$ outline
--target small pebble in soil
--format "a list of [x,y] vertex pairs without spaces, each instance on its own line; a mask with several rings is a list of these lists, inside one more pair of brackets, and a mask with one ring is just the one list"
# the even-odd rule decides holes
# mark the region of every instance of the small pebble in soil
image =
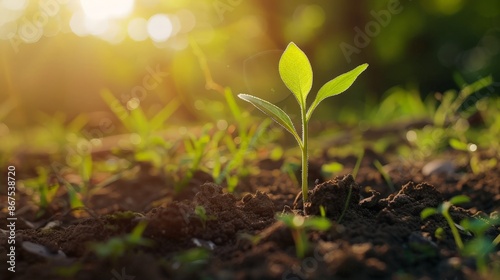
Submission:
[[425,165],[422,169],[422,173],[424,176],[437,175],[437,174],[452,175],[454,172],[454,166],[452,162],[447,160],[443,160],[437,159],[439,160],[435,160],[431,161]]

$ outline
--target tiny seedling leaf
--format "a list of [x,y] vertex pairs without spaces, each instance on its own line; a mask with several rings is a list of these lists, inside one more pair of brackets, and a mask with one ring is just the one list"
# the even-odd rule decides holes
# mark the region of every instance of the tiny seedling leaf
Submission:
[[337,95],[345,91],[353,84],[356,79],[361,73],[367,69],[368,65],[365,63],[348,72],[342,74],[331,80],[322,86],[318,92],[315,99],[311,105],[307,113],[307,120],[309,120],[313,112],[318,105],[325,99],[329,97]]
[[470,201],[470,198],[464,195],[457,195],[450,199],[449,203],[453,205],[456,205],[466,203]]
[[342,171],[344,167],[341,163],[335,162],[331,162],[333,163],[330,163],[322,165],[321,170],[323,173],[332,174]]
[[93,163],[91,154],[89,153],[82,156],[81,175],[82,180],[86,183],[87,183],[90,181],[92,174]]
[[446,236],[446,234],[443,228],[442,227],[438,227],[435,231],[434,236],[437,238],[435,239],[441,240],[445,240]]
[[468,151],[468,147],[467,143],[465,143],[453,138],[454,139],[450,139],[449,142],[450,145],[453,149],[463,151]]
[[291,42],[288,45],[280,59],[279,64],[279,71],[281,78],[290,91],[294,94],[300,106],[305,109],[307,96],[311,89],[312,88],[313,74],[311,65],[306,55],[295,43]]
[[427,218],[432,215],[436,214],[437,212],[438,211],[434,208],[425,208],[421,213],[420,215],[422,220],[426,219]]
[[314,229],[315,230],[324,231],[328,230],[331,226],[331,222],[326,218],[320,217],[314,217],[316,218],[312,218],[306,219],[305,224],[304,226],[307,228]]
[[263,112],[269,116],[275,121],[282,126],[294,136],[301,147],[302,147],[302,142],[289,116],[281,109],[275,105],[267,101],[251,95],[245,94],[238,94],[238,97],[250,103]]
[[181,103],[178,99],[173,99],[152,118],[150,122],[150,129],[154,131],[159,130],[162,126],[173,114],[176,110],[180,107]]
[[142,235],[147,226],[147,224],[144,220],[139,222],[129,235],[127,241],[133,244],[137,244],[137,245],[142,244],[146,244],[149,243],[144,241],[147,239],[143,239],[142,236]]

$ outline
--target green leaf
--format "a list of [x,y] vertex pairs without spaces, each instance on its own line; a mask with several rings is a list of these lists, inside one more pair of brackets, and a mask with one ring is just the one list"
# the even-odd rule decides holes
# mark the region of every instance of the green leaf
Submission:
[[313,112],[318,105],[325,99],[329,97],[337,95],[345,91],[353,84],[356,79],[361,73],[367,69],[368,64],[365,63],[348,72],[342,74],[331,80],[322,86],[307,113],[307,120],[309,120]]
[[422,220],[426,219],[427,218],[432,215],[436,214],[437,212],[438,211],[434,208],[425,208],[421,213],[420,215]]
[[282,126],[293,135],[299,144],[300,147],[302,147],[302,142],[289,116],[281,109],[275,105],[267,101],[251,95],[245,94],[238,94],[238,97],[250,103],[263,112],[269,116],[275,121]]
[[311,218],[307,219],[304,226],[309,229],[324,231],[328,230],[331,226],[331,222],[327,218],[317,217],[313,217],[315,218]]
[[279,63],[279,71],[281,78],[290,91],[294,94],[302,110],[305,109],[307,96],[311,89],[312,88],[313,74],[311,65],[306,55],[295,43],[290,42],[281,57]]
[[82,201],[80,199],[77,192],[69,182],[64,182],[65,186],[67,189],[71,209],[75,209],[77,208],[84,207],[84,205]]
[[322,165],[321,170],[323,173],[332,174],[342,171],[344,167],[341,163],[336,162],[332,162],[332,163]]
[[176,98],[171,101],[161,110],[152,118],[150,122],[151,130],[153,131],[161,129],[162,125],[171,117],[176,110],[180,107],[181,103],[177,98]]
[[133,244],[139,244],[141,243],[142,235],[147,226],[147,223],[143,220],[142,219],[136,226],[128,236],[128,240],[127,241]]
[[470,201],[470,198],[468,196],[462,195],[457,195],[450,199],[449,202],[450,204],[455,205],[466,203]]
[[101,92],[101,96],[102,98],[107,104],[111,110],[129,131],[133,131],[132,125],[129,118],[129,113],[126,107],[124,107],[118,99],[112,94],[110,90],[104,88]]
[[445,240],[446,236],[446,234],[443,228],[442,227],[438,227],[435,231],[434,236],[439,240]]
[[457,139],[453,138],[449,140],[449,143],[452,148],[456,150],[464,151],[468,151],[468,147],[467,143],[464,143]]

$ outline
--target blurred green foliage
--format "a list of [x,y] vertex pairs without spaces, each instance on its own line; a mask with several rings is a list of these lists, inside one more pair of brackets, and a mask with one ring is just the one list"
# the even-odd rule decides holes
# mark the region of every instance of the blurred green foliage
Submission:
[[[197,42],[207,57],[206,62],[216,82],[229,87],[236,93],[248,92],[295,109],[288,92],[280,83],[276,61],[287,43],[293,41],[302,47],[310,58],[314,69],[318,69],[314,84],[323,84],[330,76],[342,73],[356,65],[366,62],[372,66],[363,82],[356,85],[351,95],[327,101],[334,110],[323,108],[319,114],[324,118],[345,115],[344,111],[359,111],[368,105],[377,104],[384,92],[394,87],[410,85],[425,96],[449,89],[462,87],[453,77],[457,72],[467,84],[490,74],[498,81],[500,42],[500,3],[495,0],[425,0],[413,1],[382,0],[355,2],[294,0],[290,1],[236,1],[214,0],[187,1],[136,1],[132,15],[115,22],[125,35],[120,42],[111,44],[98,36],[77,36],[71,32],[70,24],[75,8],[70,5],[63,5],[55,17],[60,30],[51,36],[44,36],[35,43],[20,43],[5,35],[0,38],[0,64],[3,68],[0,80],[1,96],[6,95],[19,106],[6,121],[10,124],[30,125],[36,117],[32,112],[39,111],[51,112],[62,111],[73,117],[78,114],[106,110],[106,106],[99,96],[100,89],[109,88],[124,105],[137,94],[135,87],[143,85],[146,77],[155,71],[155,87],[146,87],[140,98],[145,110],[157,110],[158,101],[165,103],[176,97],[182,102],[182,109],[176,113],[176,119],[188,120],[204,118],[199,105],[215,97],[224,100],[223,96],[205,89],[206,80],[188,43],[188,38]],[[188,33],[180,33],[161,44],[148,40],[137,42],[126,36],[127,24],[134,18],[148,18],[159,13],[170,14],[187,13],[194,19]],[[35,1],[30,1],[28,8],[13,22],[21,33],[23,18],[31,19],[44,8]],[[358,50],[347,58],[341,44],[348,44]],[[186,27],[187,23],[180,21],[181,27]]]

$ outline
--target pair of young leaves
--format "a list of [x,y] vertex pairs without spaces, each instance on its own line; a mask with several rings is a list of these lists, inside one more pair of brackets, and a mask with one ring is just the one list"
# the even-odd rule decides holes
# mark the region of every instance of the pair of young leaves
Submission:
[[[295,43],[290,42],[280,59],[279,64],[279,71],[281,78],[290,91],[293,93],[299,104],[301,112],[303,125],[307,124],[312,114],[318,105],[326,98],[340,94],[349,88],[360,74],[368,67],[368,64],[363,64],[350,71],[339,76],[331,80],[322,86],[318,92],[314,101],[307,110],[306,105],[307,97],[312,87],[313,73],[311,65],[306,55]],[[303,142],[296,130],[290,118],[282,109],[267,101],[251,95],[245,94],[239,94],[238,97],[250,103],[269,116],[293,135],[302,149]]]

